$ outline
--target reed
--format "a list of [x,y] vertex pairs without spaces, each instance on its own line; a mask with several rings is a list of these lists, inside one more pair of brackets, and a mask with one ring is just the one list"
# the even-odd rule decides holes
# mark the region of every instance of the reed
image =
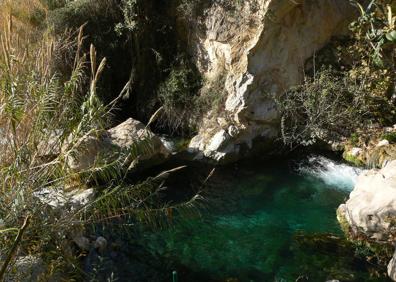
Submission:
[[[95,47],[91,45],[88,55],[81,50],[84,42],[83,26],[76,33],[70,32],[60,35],[55,35],[47,28],[33,24],[28,19],[33,9],[42,9],[46,14],[46,7],[40,1],[30,0],[10,1],[0,2],[0,91],[0,235],[0,266],[7,259],[7,273],[12,273],[13,263],[18,256],[30,255],[41,256],[47,266],[47,271],[41,279],[45,280],[57,273],[61,273],[64,277],[80,279],[83,274],[78,267],[78,253],[72,253],[66,239],[68,230],[75,228],[83,228],[87,223],[110,222],[114,217],[123,218],[130,217],[147,222],[157,221],[159,213],[166,216],[173,209],[182,209],[191,207],[195,201],[200,199],[199,195],[184,204],[172,206],[161,203],[160,199],[164,178],[170,172],[148,179],[137,184],[128,184],[125,180],[128,164],[138,157],[141,152],[151,148],[143,141],[136,145],[126,154],[120,154],[118,158],[110,163],[98,161],[94,166],[84,171],[76,172],[69,169],[66,161],[69,156],[77,153],[78,144],[89,135],[99,135],[108,126],[112,111],[122,96],[127,94],[127,86],[109,105],[104,105],[97,95],[97,86],[106,65],[106,58],[98,59]],[[89,186],[96,188],[96,200],[72,213],[58,213],[50,209],[36,197],[35,193],[44,189],[83,189]],[[70,65],[70,73],[66,77],[56,72],[56,63],[61,55],[66,53],[74,55]],[[17,233],[25,218],[30,218],[30,224],[24,231],[24,239],[18,242],[17,248],[13,247]],[[90,180],[98,176],[107,183],[103,186]],[[150,120],[157,118],[158,112]]]

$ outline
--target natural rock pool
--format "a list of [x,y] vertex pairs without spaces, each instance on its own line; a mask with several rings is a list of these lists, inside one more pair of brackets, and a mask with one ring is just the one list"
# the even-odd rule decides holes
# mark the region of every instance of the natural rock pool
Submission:
[[141,233],[137,244],[159,261],[143,271],[163,273],[163,278],[146,278],[148,280],[172,281],[171,274],[173,270],[178,271],[178,281],[327,281],[332,279],[342,281],[390,281],[385,277],[375,277],[386,270],[372,263],[366,263],[362,256],[345,240],[336,218],[336,209],[348,196],[359,170],[323,157],[310,157],[302,161],[287,160],[281,161],[267,161],[260,163],[247,163],[232,167],[219,169],[212,178],[210,186],[205,194],[205,200],[197,215],[175,215],[172,225]]

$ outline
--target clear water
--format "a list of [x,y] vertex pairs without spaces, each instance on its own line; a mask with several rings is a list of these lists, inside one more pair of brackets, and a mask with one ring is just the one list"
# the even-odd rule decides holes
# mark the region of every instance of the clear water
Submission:
[[310,157],[303,162],[285,161],[250,164],[219,170],[212,179],[212,183],[205,194],[206,200],[203,204],[199,216],[177,216],[172,225],[159,231],[145,233],[140,243],[153,255],[160,258],[164,263],[166,271],[177,270],[181,281],[327,281],[333,279],[341,281],[389,281],[385,278],[375,278],[374,272],[382,273],[383,269],[367,264],[361,259],[355,256],[355,249],[345,241],[336,219],[336,207],[346,199],[359,171],[343,164],[339,164],[323,157]]

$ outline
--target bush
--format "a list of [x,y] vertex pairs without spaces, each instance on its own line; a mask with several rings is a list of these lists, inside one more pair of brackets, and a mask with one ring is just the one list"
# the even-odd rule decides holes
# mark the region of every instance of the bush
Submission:
[[351,134],[349,139],[350,143],[354,146],[358,146],[359,144],[359,134],[355,132]]
[[166,80],[159,85],[158,96],[164,111],[163,118],[163,126],[170,128],[173,132],[177,131],[181,133],[191,133],[194,129],[196,125],[199,110],[197,107],[197,94],[198,90],[201,86],[201,81],[198,72],[193,69],[186,61],[184,58],[178,58],[178,65],[172,68]]
[[164,113],[162,116],[162,125],[168,128],[175,133],[191,135],[196,133],[196,131],[206,114],[214,116],[218,116],[224,105],[225,93],[225,75],[222,73],[218,74],[216,78],[209,81],[203,82],[201,77],[194,65],[190,64],[183,58],[178,58],[178,65],[172,68],[169,75],[165,81],[160,84],[158,94]]
[[[97,49],[99,59],[106,57],[107,59],[106,71],[98,83],[98,96],[106,103],[110,102],[123,88],[129,79],[131,67],[131,56],[126,36],[121,36],[116,33],[115,28],[116,23],[122,20],[122,15],[118,0],[78,0],[74,1],[68,1],[66,5],[62,6],[53,10],[48,13],[48,20],[49,24],[53,29],[54,34],[58,35],[63,33],[74,34],[74,31],[79,29],[79,27],[85,24],[84,29],[84,34],[87,39],[82,47],[83,52],[88,52],[90,46],[87,42],[92,43]],[[65,50],[66,54],[60,54],[56,67],[58,72],[67,78],[70,74],[69,66],[73,64],[70,60],[74,58],[68,54],[69,50]]]
[[387,133],[383,135],[382,134],[382,139],[384,139],[388,141],[390,142],[388,143],[396,143],[396,132],[390,132],[388,133]]
[[285,93],[282,97],[275,99],[281,114],[281,124],[282,138],[284,143],[292,147],[299,145],[305,146],[314,144],[318,140],[337,140],[350,135],[370,119],[373,106],[373,102],[371,98],[358,84],[358,82],[353,80],[341,73],[336,72],[331,69],[321,69],[312,79],[306,78],[304,84],[293,88]]
[[[396,37],[395,14],[396,8],[395,1],[389,0],[374,0],[369,2],[361,1],[352,1],[357,7],[360,13],[360,17],[350,25],[350,36],[343,41],[334,49],[335,53],[334,61],[338,61],[343,71],[347,71],[349,75],[359,81],[365,89],[365,91],[370,92],[372,96],[385,97],[395,103],[396,92],[395,91],[396,78],[394,74],[396,70]],[[393,116],[386,116],[383,120],[384,123],[389,124],[396,121],[394,111]]]

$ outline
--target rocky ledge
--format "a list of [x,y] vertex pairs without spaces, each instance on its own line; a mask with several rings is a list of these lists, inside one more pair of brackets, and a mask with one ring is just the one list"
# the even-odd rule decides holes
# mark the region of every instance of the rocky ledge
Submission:
[[[339,207],[337,213],[339,222],[341,223],[350,238],[362,240],[371,243],[377,243],[381,246],[388,247],[394,246],[396,242],[396,160],[388,162],[383,168],[379,170],[375,169],[363,172],[358,178],[356,185],[347,202]],[[396,282],[396,254],[388,265],[388,275]]]

